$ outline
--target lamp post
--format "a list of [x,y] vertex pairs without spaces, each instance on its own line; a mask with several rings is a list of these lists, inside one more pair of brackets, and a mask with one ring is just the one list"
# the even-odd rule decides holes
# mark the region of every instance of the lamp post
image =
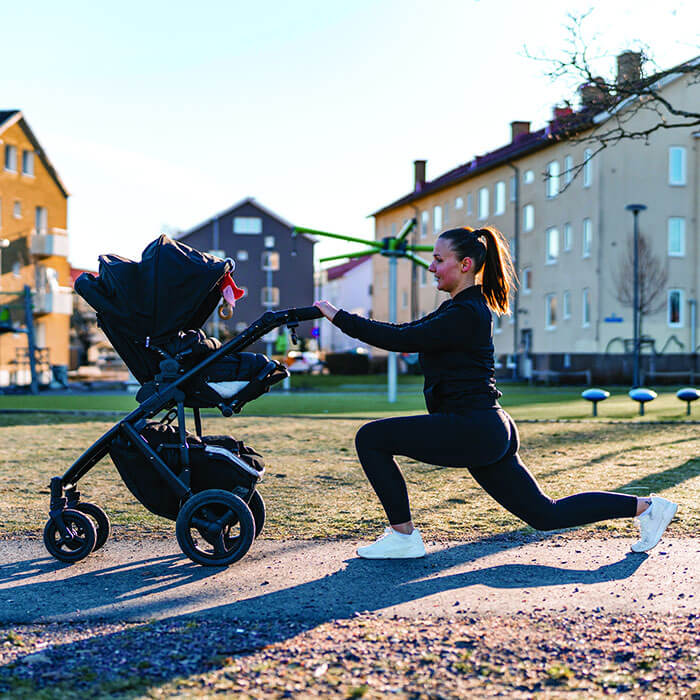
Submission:
[[640,363],[639,312],[639,282],[638,271],[639,267],[638,252],[638,241],[639,237],[638,224],[638,218],[639,212],[648,209],[644,204],[628,204],[625,209],[633,213],[633,334],[634,356],[633,387],[639,387]]

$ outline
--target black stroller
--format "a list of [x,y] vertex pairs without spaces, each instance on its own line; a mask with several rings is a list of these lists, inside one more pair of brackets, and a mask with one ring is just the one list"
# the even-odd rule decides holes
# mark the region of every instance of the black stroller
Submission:
[[[221,297],[219,285],[234,264],[162,236],[145,248],[139,263],[115,255],[100,256],[99,277],[85,273],[76,280],[75,290],[96,310],[99,325],[141,386],[136,396],[139,406],[90,446],[62,476],[52,477],[50,513],[44,532],[45,547],[58,560],[76,563],[104,545],[111,531],[108,516],[98,505],[81,501],[77,486],[80,479],[108,453],[128,488],[147,509],[156,514],[176,521],[176,537],[183,552],[192,560],[203,565],[227,566],[244,556],[264,525],[265,507],[256,487],[264,471],[261,455],[230,436],[202,436],[200,409],[217,407],[225,418],[239,412],[246,403],[257,398],[289,374],[285,366],[262,355],[240,351],[277,327],[287,325],[295,342],[298,323],[322,316],[315,306],[265,313],[247,329],[197,362],[177,344],[184,331],[201,328],[218,305]],[[195,435],[185,430],[185,407],[193,409]]]

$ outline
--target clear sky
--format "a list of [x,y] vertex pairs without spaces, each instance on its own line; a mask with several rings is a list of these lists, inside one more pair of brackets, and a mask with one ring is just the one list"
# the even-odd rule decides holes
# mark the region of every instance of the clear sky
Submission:
[[[21,108],[72,195],[68,206],[72,265],[94,268],[99,253],[114,252],[133,257],[166,226],[188,228],[250,195],[294,224],[368,237],[373,234],[372,212],[411,190],[413,159],[428,159],[428,179],[509,141],[509,121],[528,120],[538,129],[550,118],[553,104],[569,96],[564,85],[549,83],[542,64],[524,56],[524,45],[535,55],[558,55],[565,47],[567,14],[590,10],[591,2],[496,0],[269,0],[265,2],[126,0],[111,4],[100,0],[2,2],[3,68],[0,74],[0,109]],[[700,2],[684,1],[615,0],[595,7],[585,26],[606,53],[600,67],[611,73],[616,52],[645,43],[663,68],[699,54]],[[320,249],[323,254],[338,252],[337,245],[326,241]]]

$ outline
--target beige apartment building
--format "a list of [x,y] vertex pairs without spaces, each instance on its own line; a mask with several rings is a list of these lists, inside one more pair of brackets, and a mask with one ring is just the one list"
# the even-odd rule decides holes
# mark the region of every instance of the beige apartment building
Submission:
[[[639,214],[639,230],[650,243],[651,253],[667,274],[667,283],[658,295],[658,307],[642,319],[644,371],[698,371],[697,301],[700,290],[700,263],[698,223],[700,212],[700,128],[658,129],[647,141],[622,141],[587,160],[594,145],[578,143],[563,134],[578,118],[578,139],[593,118],[597,124],[611,118],[609,113],[584,102],[578,112],[557,108],[548,126],[532,133],[528,122],[512,121],[509,144],[427,182],[425,178],[425,161],[415,161],[415,191],[374,213],[376,239],[395,234],[409,217],[418,219],[413,242],[431,245],[440,231],[455,226],[496,226],[510,241],[520,279],[517,316],[494,318],[494,344],[504,372],[518,351],[522,373],[591,371],[596,381],[626,380],[631,375],[632,308],[621,303],[616,281],[625,275],[622,261],[633,233],[633,215],[625,206],[635,203],[648,207]],[[397,320],[402,323],[432,310],[448,297],[435,289],[431,274],[406,261],[398,262]],[[700,85],[687,75],[674,74],[660,86],[664,96],[677,108],[697,112],[700,105]],[[377,256],[374,267],[373,317],[388,319],[388,259]],[[642,110],[634,114],[635,125],[653,124],[657,114]],[[515,250],[516,215],[519,223],[519,251]],[[587,164],[573,177],[578,165]]]

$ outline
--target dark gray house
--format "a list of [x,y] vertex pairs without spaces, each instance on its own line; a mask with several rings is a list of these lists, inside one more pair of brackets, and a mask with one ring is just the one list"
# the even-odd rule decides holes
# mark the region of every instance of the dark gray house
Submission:
[[[246,290],[246,295],[238,301],[232,317],[229,321],[219,320],[221,338],[238,333],[262,315],[265,311],[310,305],[314,302],[313,251],[314,239],[307,235],[291,236],[293,225],[249,197],[192,228],[177,235],[176,238],[199,250],[215,252],[219,256],[233,258],[237,264],[233,275],[237,285]],[[298,336],[309,338],[311,330],[311,324],[301,324]],[[264,350],[264,344],[257,344],[256,350]]]

